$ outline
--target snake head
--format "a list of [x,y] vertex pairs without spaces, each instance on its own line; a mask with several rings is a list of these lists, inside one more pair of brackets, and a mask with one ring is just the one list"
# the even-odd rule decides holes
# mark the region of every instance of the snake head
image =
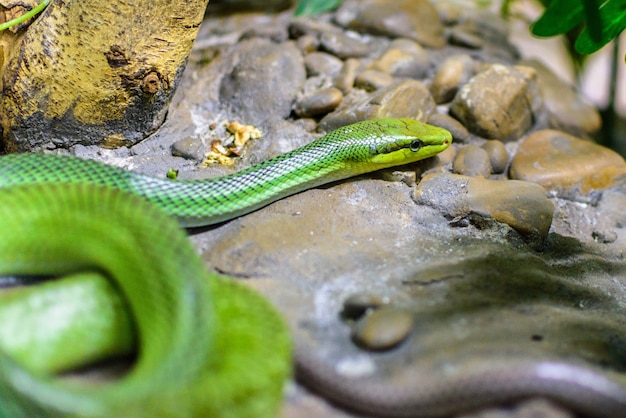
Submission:
[[399,118],[397,119],[384,119],[365,121],[373,124],[376,130],[376,135],[372,137],[372,142],[370,146],[371,155],[370,159],[371,163],[379,164],[386,167],[410,163],[434,156],[447,148],[452,143],[452,134],[445,129],[416,121],[412,119]]

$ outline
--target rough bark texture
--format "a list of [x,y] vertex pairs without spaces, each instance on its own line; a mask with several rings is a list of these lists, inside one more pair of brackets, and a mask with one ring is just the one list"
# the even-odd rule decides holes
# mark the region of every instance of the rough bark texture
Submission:
[[54,0],[24,34],[4,42],[2,58],[2,95],[0,104],[3,134],[3,148],[7,151],[21,151],[55,147],[65,148],[75,144],[99,144],[112,147],[134,144],[156,130],[164,120],[169,102],[184,68],[207,4],[208,0],[171,1],[159,0],[112,1],[102,0]]

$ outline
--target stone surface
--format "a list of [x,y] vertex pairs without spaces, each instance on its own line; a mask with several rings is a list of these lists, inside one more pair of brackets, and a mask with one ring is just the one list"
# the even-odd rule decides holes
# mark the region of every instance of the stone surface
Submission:
[[468,145],[460,150],[455,157],[453,164],[453,171],[458,174],[473,177],[488,177],[492,171],[489,154],[483,149],[479,147],[471,145]]
[[231,71],[223,78],[220,88],[220,100],[231,104],[234,112],[244,118],[246,124],[260,124],[272,117],[284,118],[288,116],[297,93],[305,81],[305,70],[302,56],[293,43],[278,45],[263,39],[254,38],[240,43],[238,48],[231,53],[230,60]]
[[363,57],[369,53],[369,48],[367,44],[353,38],[347,36],[340,32],[324,32],[320,38],[320,47],[325,50],[342,59]]
[[427,52],[416,43],[409,40],[405,40],[395,47],[389,48],[381,57],[370,64],[369,68],[387,73],[395,77],[404,77],[416,79],[424,78],[429,68],[429,60]]
[[380,0],[374,0],[358,1],[350,0],[345,1],[337,13],[336,20],[343,26],[360,31],[385,36],[410,38],[427,47],[440,48],[446,44],[443,36],[443,27],[435,9],[430,2],[423,0],[398,0],[391,2]]
[[338,89],[334,87],[328,87],[330,88],[321,89],[314,93],[305,97],[296,104],[295,111],[298,116],[305,117],[320,116],[332,111],[339,106],[343,98],[342,92]]
[[473,75],[474,62],[469,55],[463,54],[450,57],[443,62],[438,68],[434,78],[430,86],[430,90],[435,100],[438,104],[451,101],[455,96],[460,86],[468,82]]
[[307,76],[315,76],[321,74],[331,76],[331,77],[337,75],[343,66],[343,62],[338,58],[330,54],[322,52],[312,52],[304,57],[304,64],[307,72]]
[[510,178],[529,181],[542,185],[547,190],[564,196],[587,196],[592,192],[605,189],[616,185],[626,173],[626,164],[621,156],[608,148],[586,141],[556,130],[543,130],[534,133],[527,137],[522,143],[511,163]]
[[530,128],[536,115],[542,107],[542,99],[532,73],[499,65],[494,65],[474,77],[458,91],[450,107],[451,114],[462,122],[470,131],[488,139],[499,139],[503,141],[517,140]]
[[414,196],[417,203],[435,207],[452,218],[466,217],[473,213],[483,216],[488,216],[500,222],[505,223],[523,235],[546,239],[550,227],[554,211],[553,204],[549,201],[543,188],[533,183],[518,181],[508,181],[491,180],[448,174],[438,174],[425,177],[415,190]]
[[598,110],[577,93],[574,87],[558,77],[542,63],[536,60],[525,60],[520,62],[535,69],[538,73],[537,82],[545,103],[546,109],[550,116],[550,127],[567,132],[574,135],[583,136],[591,135],[597,132],[601,126],[601,118]]
[[392,76],[384,72],[373,70],[367,70],[362,72],[357,75],[354,83],[355,87],[369,91],[375,91],[393,84],[394,80]]
[[353,86],[357,75],[357,70],[360,66],[360,62],[354,58],[345,60],[341,69],[334,81],[334,86],[340,90],[345,94],[349,93]]
[[495,140],[488,140],[480,147],[487,152],[492,170],[493,173],[498,174],[503,173],[508,163],[508,153],[505,146],[501,141]]
[[391,86],[378,92],[373,96],[352,104],[346,103],[320,121],[320,128],[327,131],[364,119],[395,117],[406,117],[425,122],[434,111],[435,104],[427,88],[420,82],[413,80],[407,80]]

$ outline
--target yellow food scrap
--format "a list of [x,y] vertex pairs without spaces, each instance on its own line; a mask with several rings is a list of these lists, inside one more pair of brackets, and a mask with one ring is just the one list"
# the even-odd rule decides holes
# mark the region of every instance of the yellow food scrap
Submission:
[[252,125],[244,125],[238,122],[234,121],[226,124],[225,129],[231,135],[223,140],[216,140],[211,143],[211,150],[205,154],[205,158],[203,162],[203,166],[207,166],[216,163],[229,166],[234,164],[234,157],[238,157],[242,155],[243,148],[250,139],[256,139],[262,136],[262,132],[257,128]]

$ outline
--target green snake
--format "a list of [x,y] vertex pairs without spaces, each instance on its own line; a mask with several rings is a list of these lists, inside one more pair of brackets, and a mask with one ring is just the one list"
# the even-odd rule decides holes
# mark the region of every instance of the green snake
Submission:
[[[192,227],[222,222],[247,213],[292,194],[333,181],[434,156],[448,147],[453,139],[447,130],[407,119],[381,119],[357,123],[336,130],[303,147],[231,175],[202,181],[180,181],[153,178],[95,162],[54,155],[30,154],[0,156],[0,275],[69,276],[61,280],[51,280],[37,286],[9,290],[0,300],[0,417],[41,416],[153,416],[274,417],[282,399],[283,382],[290,372],[290,341],[280,317],[264,299],[236,282],[207,271],[179,226]],[[120,378],[110,383],[89,385],[56,374],[81,367],[108,357],[133,354],[132,367]]]

